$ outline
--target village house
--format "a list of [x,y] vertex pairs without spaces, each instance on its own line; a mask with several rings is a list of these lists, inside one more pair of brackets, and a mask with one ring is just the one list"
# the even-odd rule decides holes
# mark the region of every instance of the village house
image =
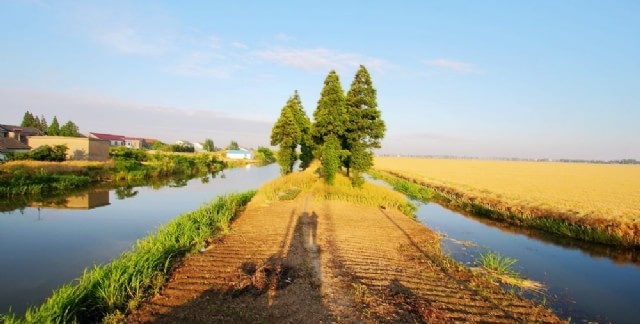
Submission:
[[125,136],[119,135],[110,134],[96,133],[90,132],[89,134],[89,138],[92,138],[102,140],[107,140],[110,142],[110,146],[125,146],[126,141],[125,140]]
[[143,138],[124,137],[124,142],[125,142],[124,146],[134,149],[147,148],[149,147],[146,143],[144,138]]
[[32,127],[23,127],[19,126],[11,125],[0,124],[0,137],[5,138],[12,138],[26,145],[28,141],[28,137],[33,136],[41,136],[45,134],[42,131],[36,128]]
[[54,136],[31,136],[29,139],[29,146],[34,149],[46,145],[50,146],[63,145],[67,145],[66,159],[71,160],[105,161],[109,160],[109,151],[110,141],[88,137],[76,137]]
[[226,153],[226,157],[230,159],[246,159],[250,160],[253,159],[253,153],[250,151],[245,149],[241,149],[239,150],[228,150]]

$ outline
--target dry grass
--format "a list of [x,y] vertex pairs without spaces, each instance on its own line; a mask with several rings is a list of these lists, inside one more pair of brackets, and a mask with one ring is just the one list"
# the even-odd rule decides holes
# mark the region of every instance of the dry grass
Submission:
[[432,186],[450,188],[471,200],[481,200],[494,209],[499,209],[505,205],[533,216],[544,213],[585,224],[595,225],[600,228],[619,227],[611,232],[636,242],[640,240],[638,230],[640,226],[640,165],[616,165],[569,163],[497,161],[377,157],[375,161],[375,169],[392,172]]
[[253,200],[268,203],[278,200],[284,200],[288,198],[292,192],[299,194],[311,194],[315,200],[338,200],[366,206],[390,208],[397,209],[410,216],[414,217],[415,207],[402,194],[377,185],[367,183],[361,188],[354,188],[351,183],[350,179],[345,176],[340,174],[336,175],[334,185],[328,185],[314,171],[320,166],[316,160],[306,171],[292,173],[283,177],[278,178],[262,186]]
[[35,171],[43,169],[48,173],[70,173],[84,171],[88,168],[98,169],[107,167],[109,162],[85,161],[73,161],[55,162],[33,161],[11,161],[4,164],[0,165],[0,170],[5,171],[9,171],[18,168],[23,168],[28,170]]

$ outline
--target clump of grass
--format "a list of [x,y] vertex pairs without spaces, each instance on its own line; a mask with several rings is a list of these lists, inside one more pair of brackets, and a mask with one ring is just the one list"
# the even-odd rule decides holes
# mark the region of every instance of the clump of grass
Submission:
[[489,279],[505,284],[527,290],[538,292],[542,292],[544,287],[541,283],[521,277],[519,273],[512,268],[517,263],[517,259],[504,256],[497,252],[491,251],[487,251],[479,255],[475,262],[475,263],[481,267],[482,271],[486,273]]
[[130,310],[136,308],[143,299],[152,294],[157,293],[164,283],[175,261],[189,252],[195,251],[203,247],[206,239],[217,233],[226,231],[232,219],[255,195],[255,190],[242,193],[218,197],[215,201],[195,211],[184,214],[158,229],[156,233],[139,240],[130,251],[125,252],[111,263],[104,265],[97,265],[84,271],[83,275],[73,283],[67,284],[56,290],[41,306],[29,308],[22,319],[15,314],[7,314],[0,317],[6,323],[56,323],[99,322],[105,317],[110,320],[120,318]]
[[297,197],[302,192],[308,191],[311,186],[318,180],[318,177],[310,172],[307,171],[303,172],[295,172],[273,180],[264,185],[260,188],[259,195],[268,201],[283,200],[282,197],[287,197],[293,195],[292,192],[298,191]]
[[411,217],[415,217],[416,206],[410,203],[402,194],[374,184],[368,183],[364,183],[361,188],[353,187],[350,179],[341,174],[336,174],[333,186],[320,181],[316,181],[310,190],[315,199],[334,200],[344,201],[367,206],[398,209],[406,215]]
[[481,254],[476,261],[477,264],[490,271],[498,275],[517,276],[517,272],[512,269],[512,267],[517,261],[516,259],[503,256],[500,253],[491,251],[488,251]]

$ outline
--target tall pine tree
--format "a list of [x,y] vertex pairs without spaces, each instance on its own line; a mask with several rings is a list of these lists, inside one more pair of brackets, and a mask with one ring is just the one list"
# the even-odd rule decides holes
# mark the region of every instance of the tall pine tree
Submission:
[[286,105],[282,108],[280,117],[273,126],[271,137],[271,146],[279,145],[279,150],[277,154],[278,160],[282,174],[284,175],[292,172],[294,163],[297,159],[296,148],[301,136],[301,132],[294,116],[292,106],[295,103],[293,97],[290,97]]
[[300,168],[304,170],[309,166],[313,158],[313,142],[311,134],[311,122],[305,111],[297,90],[296,90],[291,100],[287,105],[292,112],[295,121],[301,133],[297,143],[300,147]]
[[348,120],[346,113],[345,99],[343,90],[337,73],[333,69],[325,79],[324,84],[318,104],[314,114],[313,134],[314,142],[319,145],[324,144],[324,138],[329,135],[335,135],[339,140],[343,137],[345,133],[346,124]]
[[370,75],[365,67],[361,65],[354,78],[346,97],[346,112],[349,117],[345,133],[346,135],[342,147],[350,152],[343,161],[348,173],[352,168],[355,174],[353,178],[355,186],[361,183],[361,173],[369,169],[373,164],[373,156],[371,149],[376,148],[380,148],[381,140],[384,136],[386,129],[385,124],[381,117],[381,113],[377,107],[377,93],[372,83]]
[[348,116],[346,112],[346,104],[343,90],[337,73],[333,69],[325,79],[324,84],[316,110],[314,111],[313,138],[315,144],[319,151],[315,154],[320,158],[325,174],[325,181],[331,183],[340,166],[334,167],[334,158],[342,156],[342,149],[341,144],[344,140]]
[[24,127],[35,127],[37,126],[36,117],[34,117],[34,115],[28,111],[27,110],[23,116],[23,119],[21,125],[19,126]]
[[54,116],[54,117],[46,132],[48,136],[59,136],[60,134],[60,126],[56,116]]

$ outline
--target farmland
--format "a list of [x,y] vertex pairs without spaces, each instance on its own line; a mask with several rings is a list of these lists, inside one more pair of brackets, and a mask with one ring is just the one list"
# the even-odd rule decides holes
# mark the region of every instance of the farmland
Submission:
[[378,157],[375,161],[375,169],[388,171],[426,185],[451,191],[493,209],[514,211],[529,216],[551,216],[580,225],[604,230],[621,238],[625,241],[637,245],[640,223],[640,167],[633,165],[586,164],[574,163],[526,162],[479,160],[466,160]]

